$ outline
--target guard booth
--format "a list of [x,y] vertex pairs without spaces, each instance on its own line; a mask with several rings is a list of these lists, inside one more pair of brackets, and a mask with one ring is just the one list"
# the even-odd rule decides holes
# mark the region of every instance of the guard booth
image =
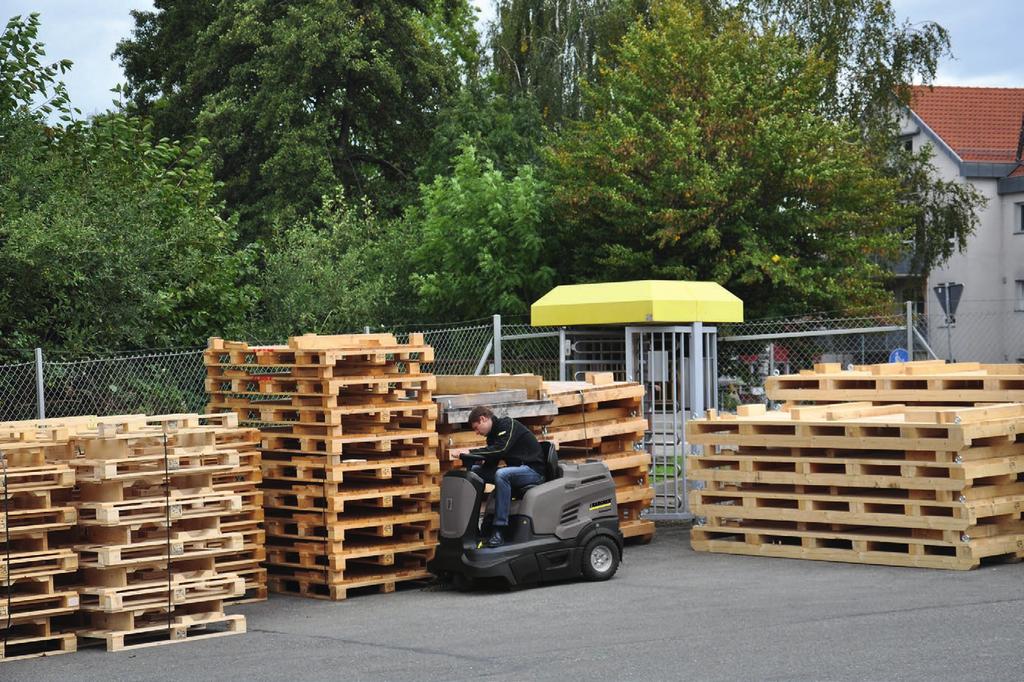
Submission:
[[567,380],[581,379],[584,371],[611,371],[617,380],[641,382],[645,385],[644,413],[649,425],[643,446],[652,456],[651,480],[656,496],[646,518],[669,520],[690,520],[687,496],[685,424],[688,420],[718,406],[717,330],[715,323],[743,322],[743,302],[715,282],[644,280],[558,286],[531,306],[531,325],[558,327],[560,340],[560,375]]

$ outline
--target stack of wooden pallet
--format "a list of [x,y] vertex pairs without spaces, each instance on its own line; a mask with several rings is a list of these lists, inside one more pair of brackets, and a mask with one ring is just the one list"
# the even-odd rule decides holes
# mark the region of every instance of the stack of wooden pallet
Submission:
[[213,477],[238,470],[240,460],[238,450],[218,447],[219,425],[200,425],[198,415],[171,415],[148,419],[144,416],[102,419],[95,430],[81,430],[74,439],[77,456],[68,461],[76,472],[78,490],[74,502],[78,515],[77,543],[81,605],[85,625],[78,638],[102,639],[109,651],[245,632],[245,616],[224,614],[224,601],[244,594],[244,580],[236,574],[218,571],[217,558],[238,554],[243,548],[243,534],[225,531],[221,521],[241,512],[241,497],[232,491],[216,490]]
[[213,486],[216,491],[237,494],[242,501],[238,512],[220,517],[223,531],[242,534],[243,544],[239,552],[216,557],[217,571],[239,574],[245,581],[245,593],[229,600],[235,603],[248,603],[266,600],[268,595],[267,569],[261,565],[266,558],[263,502],[261,456],[261,436],[258,429],[238,426],[238,415],[231,413],[222,413],[213,415],[200,415],[200,423],[216,425],[216,448],[237,452],[240,464],[235,469],[213,474]]
[[420,365],[433,359],[432,349],[415,333],[403,344],[390,334],[292,337],[285,346],[255,346],[212,338],[205,358],[212,412],[234,411],[244,424],[261,430],[265,524],[267,535],[267,564],[271,591],[342,600],[353,590],[365,588],[388,592],[399,582],[427,578],[426,564],[436,545],[439,491],[434,376],[421,371]]
[[1024,402],[1024,364],[993,365],[977,363],[947,363],[943,360],[925,361],[857,366],[845,371],[838,363],[819,364],[798,374],[770,377],[765,382],[766,393],[771,400],[782,402],[830,402],[869,401],[881,404],[888,403],[944,405],[964,405],[982,403]]
[[0,425],[0,662],[76,651],[76,637],[71,623],[63,623],[64,618],[78,610],[79,595],[69,583],[77,567],[77,557],[70,549],[61,549],[57,535],[73,526],[76,520],[75,509],[63,501],[74,485],[74,471],[65,463],[53,463],[67,458],[70,440],[67,430],[30,423]]
[[[439,403],[442,408],[441,443],[446,459],[454,459],[459,453],[484,444],[484,439],[476,435],[465,421],[472,406],[479,404],[488,405],[500,416],[512,416],[531,428],[541,440],[551,441],[558,445],[560,458],[567,461],[598,459],[605,462],[616,481],[621,528],[625,537],[648,541],[653,537],[655,527],[653,522],[640,515],[650,505],[654,495],[650,479],[650,454],[643,449],[642,443],[647,424],[642,415],[643,385],[613,381],[610,373],[589,373],[583,382],[546,382],[536,375],[438,376]],[[519,392],[514,397],[525,397],[524,401],[494,402],[514,396],[513,392]]]
[[705,451],[691,458],[690,478],[705,483],[705,489],[691,491],[691,506],[699,520],[692,532],[693,549],[740,554],[969,570],[990,557],[1024,558],[1024,482],[1018,472],[1024,471],[1024,404],[1009,404],[980,407],[919,407],[849,403],[802,407],[766,413],[763,405],[741,406],[737,415],[714,414],[688,423],[687,440]]
[[655,527],[653,522],[641,516],[641,512],[651,505],[655,494],[650,478],[651,455],[642,446],[647,423],[642,411],[643,386],[636,383],[613,381],[610,373],[588,373],[584,382],[545,382],[545,394],[558,408],[558,414],[539,427],[540,437],[558,444],[560,458],[568,461],[594,459],[601,460],[608,466],[616,483],[616,495],[621,527],[624,537],[647,542],[653,538]]

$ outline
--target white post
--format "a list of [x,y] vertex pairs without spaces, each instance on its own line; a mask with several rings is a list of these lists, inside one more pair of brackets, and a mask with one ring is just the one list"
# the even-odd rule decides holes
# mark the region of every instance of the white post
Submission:
[[501,344],[502,334],[501,314],[494,314],[493,319],[493,374],[498,374],[502,372],[502,348]]
[[566,331],[564,327],[560,327],[559,330],[558,342],[559,346],[559,381],[566,381],[566,360],[568,353],[568,349],[566,346]]
[[905,305],[906,331],[906,348],[908,355],[908,361],[914,361],[914,326],[913,305],[913,301],[907,301]]
[[954,360],[952,350],[952,332],[951,330],[953,317],[950,313],[950,287],[952,283],[948,282],[944,285],[945,302],[947,337],[947,341],[948,361],[952,363]]
[[41,420],[46,418],[45,413],[45,398],[43,368],[43,353],[41,348],[35,348],[36,382],[38,418]]
[[706,379],[703,352],[703,328],[701,322],[693,322],[690,341],[691,370],[690,368],[692,393],[691,398],[691,414],[697,417],[703,416],[705,409],[705,399],[704,383]]

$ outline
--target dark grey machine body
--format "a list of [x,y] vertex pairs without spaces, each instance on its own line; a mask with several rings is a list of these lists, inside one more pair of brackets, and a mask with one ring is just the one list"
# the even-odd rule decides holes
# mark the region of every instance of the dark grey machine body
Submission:
[[[518,500],[514,490],[505,544],[496,548],[482,547],[480,537],[489,534],[494,508],[494,499],[488,500],[482,525],[478,527],[484,491],[484,480],[466,469],[453,469],[442,478],[440,508],[441,523],[439,547],[428,568],[439,577],[460,579],[503,578],[513,585],[585,577],[597,580],[605,579],[614,574],[621,556],[623,541],[619,527],[614,482],[606,466],[601,461],[559,464],[552,450],[547,481],[527,488]],[[610,568],[587,566],[592,556],[614,561]]]

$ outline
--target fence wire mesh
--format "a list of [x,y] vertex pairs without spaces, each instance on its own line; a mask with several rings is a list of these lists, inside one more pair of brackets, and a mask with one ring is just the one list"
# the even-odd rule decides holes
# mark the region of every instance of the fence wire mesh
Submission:
[[126,355],[92,359],[45,361],[43,371],[47,418],[88,414],[105,415],[139,413],[155,414],[205,411],[207,400],[205,390],[205,372],[201,348],[173,352]]
[[1024,312],[981,311],[957,314],[951,325],[947,324],[946,316],[942,314],[923,315],[919,317],[919,326],[936,356],[942,359],[961,361],[973,361],[989,363],[1024,363]]
[[0,362],[5,363],[0,366],[0,421],[22,420],[36,418],[37,412],[36,369],[32,351],[1,351]]
[[[876,311],[853,316],[808,315],[794,318],[765,320],[718,327],[718,385],[720,408],[728,410],[740,403],[765,402],[764,379],[771,374],[795,373],[821,362],[836,362],[844,365],[886,362],[893,349],[907,347],[906,311]],[[99,358],[44,353],[43,384],[47,417],[83,414],[166,413],[204,411],[206,402],[202,349],[191,348],[144,352],[108,353]],[[915,359],[934,357],[989,362],[1024,362],[1024,314],[976,313],[959,316],[948,331],[942,315],[914,315]],[[424,369],[439,374],[493,373],[494,369],[494,323],[489,318],[447,325],[418,325],[370,331],[391,331],[404,341],[410,332],[423,332],[426,342],[435,348],[435,360]],[[532,327],[525,319],[507,318],[501,321],[501,371],[508,373],[536,373],[550,380],[559,378],[560,351],[558,329]],[[37,418],[36,368],[32,351],[0,350],[0,421]],[[578,367],[568,366],[569,379]]]
[[547,380],[558,380],[560,370],[559,336],[557,330],[550,327],[534,327],[525,321],[514,320],[502,322],[502,342],[501,346],[502,362],[501,368],[503,372],[511,374],[528,373],[541,375]]
[[[741,404],[768,401],[763,388],[766,377],[777,374],[792,374],[820,363],[838,363],[844,366],[887,362],[895,349],[908,347],[906,312],[884,310],[853,316],[810,315],[794,318],[762,320],[720,327],[718,345],[718,384],[720,409],[730,410]],[[927,358],[927,352],[920,347],[914,358]],[[915,315],[914,325],[920,327],[924,322]]]
[[481,324],[474,320],[472,324],[444,326],[409,326],[390,329],[396,336],[400,342],[407,342],[409,333],[416,332],[423,333],[425,343],[433,347],[435,357],[434,362],[423,365],[424,371],[442,375],[463,374],[474,374],[480,366],[483,357],[482,373],[486,373],[491,369],[489,365],[493,334],[493,324],[489,321],[485,324]]

